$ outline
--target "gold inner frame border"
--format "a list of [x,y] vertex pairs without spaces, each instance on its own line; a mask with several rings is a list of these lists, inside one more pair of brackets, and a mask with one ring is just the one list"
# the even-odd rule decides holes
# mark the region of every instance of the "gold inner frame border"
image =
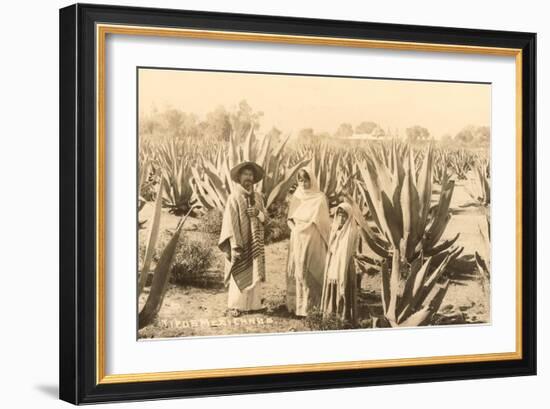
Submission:
[[[212,378],[222,377],[314,372],[342,370],[460,363],[517,360],[522,359],[522,170],[522,49],[447,44],[423,43],[311,36],[288,35],[244,32],[120,25],[114,24],[96,24],[96,60],[95,64],[96,82],[96,189],[97,195],[96,216],[96,266],[96,384],[102,384]],[[516,271],[516,350],[512,352],[465,355],[372,360],[364,361],[329,362],[309,364],[284,365],[142,373],[120,374],[105,374],[105,267],[104,263],[105,233],[105,210],[104,205],[105,191],[105,43],[108,34],[115,35],[157,36],[163,37],[277,43],[305,45],[316,45],[397,50],[461,53],[506,56],[515,56],[516,74]]]

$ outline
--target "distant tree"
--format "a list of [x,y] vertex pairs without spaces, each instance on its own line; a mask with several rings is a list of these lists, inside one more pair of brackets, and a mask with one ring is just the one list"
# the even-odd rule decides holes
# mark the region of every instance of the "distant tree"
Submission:
[[407,141],[411,143],[422,141],[429,139],[430,135],[430,134],[427,128],[417,125],[414,126],[406,129]]
[[260,120],[263,115],[262,111],[254,112],[253,110],[246,100],[241,100],[238,107],[237,111],[231,114],[230,119],[233,130],[236,134],[237,138],[239,141],[243,139],[251,129],[258,130],[260,125]]
[[182,127],[184,123],[184,116],[185,114],[181,111],[177,109],[173,108],[169,108],[165,110],[162,116],[163,121],[163,126],[164,130],[172,135],[169,136],[174,136],[178,137],[182,131]]
[[489,126],[481,126],[477,128],[475,132],[475,136],[476,142],[483,146],[487,146],[490,142],[490,138],[491,134]]
[[314,144],[318,143],[322,141],[331,137],[330,133],[326,132],[317,132],[312,128],[303,128],[297,133],[296,137],[290,139],[295,146]]
[[321,141],[325,140],[331,137],[331,136],[329,132],[322,132],[315,134],[315,136],[316,140]]
[[373,132],[373,136],[377,138],[384,138],[386,136],[386,132],[380,127],[377,127]]
[[311,141],[312,140],[314,135],[314,131],[313,128],[302,128],[298,133],[298,140],[301,142]]
[[445,134],[441,137],[440,142],[443,145],[452,145],[453,143],[453,139],[452,135],[447,133],[448,134]]
[[160,115],[161,119],[161,131],[164,135],[177,138],[189,137],[194,138],[198,136],[198,120],[196,114],[189,114],[175,108],[168,108]]
[[454,140],[461,145],[467,145],[471,144],[474,140],[475,139],[474,135],[476,131],[475,127],[471,125],[468,126],[464,128],[456,134]]
[[227,141],[229,139],[229,135],[231,128],[230,115],[223,106],[219,106],[213,111],[207,113],[205,121],[201,123],[205,136],[219,140]]
[[353,128],[351,124],[347,123],[342,123],[336,131],[335,136],[339,138],[347,138],[352,136],[353,134]]
[[152,136],[160,127],[158,120],[151,116],[140,115],[139,122],[139,131],[140,135],[145,136]]
[[317,139],[318,141],[318,135],[316,135],[314,129],[312,128],[302,128],[298,133],[296,138],[294,138],[294,142],[299,145],[306,145],[313,144]]
[[371,134],[374,129],[379,127],[375,122],[369,121],[363,121],[355,128],[355,132],[361,134]]

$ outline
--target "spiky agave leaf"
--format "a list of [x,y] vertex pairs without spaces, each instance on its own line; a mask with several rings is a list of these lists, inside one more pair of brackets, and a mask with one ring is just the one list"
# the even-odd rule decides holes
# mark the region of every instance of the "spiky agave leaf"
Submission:
[[399,291],[400,285],[401,267],[401,258],[398,249],[394,249],[392,257],[392,263],[391,270],[388,271],[389,277],[387,280],[389,281],[389,302],[387,308],[386,317],[390,323],[397,322],[397,311]]
[[[418,186],[419,204],[420,205],[419,212],[420,219],[418,225],[423,227],[426,223],[431,203],[432,189],[432,179],[433,157],[433,151],[430,143],[428,150],[420,168],[417,186]],[[418,231],[415,239],[420,241],[422,232]]]
[[139,168],[139,183],[138,185],[140,196],[145,182],[149,175],[149,171],[151,165],[147,157],[145,157],[140,161]]
[[286,172],[285,178],[278,183],[271,191],[267,200],[266,204],[266,208],[269,208],[275,201],[280,200],[286,195],[289,189],[290,185],[293,181],[298,170],[302,168],[307,165],[310,161],[310,159],[305,159],[297,164]]
[[[412,262],[420,250],[424,250],[425,254],[434,253],[434,249],[443,250],[451,246],[451,242],[435,248],[442,235],[449,220],[449,206],[454,185],[451,181],[445,185],[439,199],[439,205],[435,207],[434,215],[430,216],[431,198],[432,194],[431,169],[433,165],[433,151],[430,144],[421,159],[415,160],[411,148],[405,148],[398,154],[395,143],[387,154],[380,155],[372,153],[359,169],[362,180],[357,186],[375,221],[383,236],[393,246],[400,246],[401,256]],[[418,161],[418,176],[415,170]],[[388,168],[385,163],[389,163],[392,169]],[[372,145],[369,149],[373,150]]]
[[423,308],[409,316],[398,325],[402,327],[420,326],[429,324],[436,313],[437,313],[446,294],[451,280],[447,280],[445,284],[436,286],[426,299]]
[[491,198],[490,189],[490,184],[488,175],[487,170],[488,169],[487,165],[482,162],[478,161],[473,167],[474,177],[470,184],[469,188],[465,187],[467,192],[478,204],[486,207],[490,205]]
[[221,211],[224,210],[228,195],[228,193],[221,179],[214,173],[210,171],[207,167],[202,167],[205,176],[201,177],[197,168],[192,168],[193,180],[193,185],[195,194],[200,203],[209,210],[215,208]]
[[156,248],[156,244],[158,239],[160,224],[162,197],[164,183],[162,180],[159,184],[157,195],[154,206],[153,216],[149,230],[145,254],[140,276],[137,295],[140,295],[144,289],[147,277]]
[[178,142],[173,139],[163,141],[157,145],[158,151],[158,160],[161,171],[161,178],[165,183],[163,204],[169,207],[174,211],[185,211],[189,208],[193,192],[190,181],[190,175],[189,144],[184,142]]
[[191,208],[187,214],[181,218],[173,235],[168,243],[163,250],[157,263],[154,274],[150,292],[146,301],[142,309],[139,313],[138,322],[139,329],[144,327],[151,323],[151,322],[158,313],[162,305],[171,273],[171,269],[177,246],[185,221],[193,208]]
[[403,224],[403,237],[401,240],[401,252],[407,259],[411,258],[420,235],[423,234],[423,227],[420,216],[421,210],[420,198],[413,180],[410,167],[408,167],[405,174],[400,198]]
[[414,284],[411,293],[404,294],[402,301],[401,310],[397,323],[400,324],[407,320],[412,314],[421,309],[428,303],[430,293],[437,282],[442,276],[449,262],[455,258],[462,251],[461,247],[448,254],[445,258],[435,269],[429,276],[428,273],[429,269],[428,266],[431,262],[431,258],[429,258],[414,276]]
[[454,189],[454,181],[449,181],[447,185],[443,186],[439,197],[439,201],[435,208],[434,216],[430,223],[430,225],[426,234],[424,245],[424,249],[428,251],[436,245],[442,236],[445,229],[451,217],[449,210],[451,200]]
[[478,266],[478,270],[484,274],[486,280],[489,280],[491,275],[491,261],[490,246],[491,248],[490,239],[490,221],[489,214],[486,214],[484,226],[479,226],[479,230],[483,241],[483,246],[480,247],[479,252],[476,250],[475,255],[476,262]]

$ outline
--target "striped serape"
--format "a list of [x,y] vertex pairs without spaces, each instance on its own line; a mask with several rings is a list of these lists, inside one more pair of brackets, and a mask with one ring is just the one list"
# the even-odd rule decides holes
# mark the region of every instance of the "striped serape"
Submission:
[[[265,215],[262,199],[260,194],[256,192],[249,193],[241,185],[235,185],[234,191],[228,198],[225,209],[222,225],[222,229],[218,246],[225,253],[229,263],[225,273],[225,282],[228,283],[231,275],[241,291],[248,288],[265,276],[264,229],[263,224],[258,217],[249,217],[246,212],[247,206],[255,207]],[[240,250],[241,257],[233,263],[230,256],[236,249]]]

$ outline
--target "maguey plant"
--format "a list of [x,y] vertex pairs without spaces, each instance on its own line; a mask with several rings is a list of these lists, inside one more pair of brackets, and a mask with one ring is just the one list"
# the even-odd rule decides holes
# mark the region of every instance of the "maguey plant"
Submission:
[[182,140],[169,139],[161,143],[157,144],[157,158],[161,171],[162,179],[165,183],[166,188],[163,195],[163,205],[169,208],[174,214],[181,214],[187,212],[191,206],[193,191],[191,184],[191,160],[192,156],[189,151],[189,143]]
[[443,185],[447,183],[449,177],[449,173],[448,169],[449,167],[449,163],[446,152],[442,150],[433,151],[435,156],[433,166],[433,182],[440,185]]
[[[447,241],[440,241],[451,216],[449,206],[454,187],[454,181],[449,181],[443,186],[436,204],[432,207],[432,177],[433,151],[430,145],[427,149],[416,178],[414,153],[408,147],[405,161],[400,160],[395,143],[391,149],[390,157],[386,160],[381,160],[379,155],[372,153],[360,165],[361,180],[357,182],[369,212],[362,212],[357,205],[356,210],[367,216],[362,225],[363,237],[372,251],[379,257],[382,277],[382,300],[384,315],[383,319],[391,326],[416,326],[429,324],[439,308],[448,288],[450,281],[442,276],[448,264],[460,254],[463,248],[452,248],[459,235]],[[441,256],[440,261],[435,264],[433,256]],[[369,219],[374,223],[371,227]]]
[[471,170],[472,164],[472,157],[463,149],[462,149],[449,153],[448,158],[450,167],[459,180],[466,180],[468,176],[467,177],[467,173]]
[[[155,267],[152,279],[151,287],[143,307],[139,312],[138,325],[140,329],[151,323],[160,310],[167,288],[177,247],[185,221],[193,208],[192,206],[185,216],[181,218],[172,236],[161,252]],[[138,284],[138,298],[141,294],[146,284],[147,278],[150,272],[151,266],[157,247],[160,230],[161,206],[164,182],[159,183],[159,189],[154,207],[154,213],[149,228],[144,260],[140,270],[140,274]]]
[[483,223],[479,227],[480,234],[482,238],[483,243],[481,247],[475,253],[475,257],[478,270],[481,276],[480,279],[481,285],[483,290],[486,291],[486,283],[490,282],[491,272],[491,258],[490,217],[489,213],[486,213],[485,219]]
[[486,162],[481,160],[478,160],[473,167],[474,178],[472,179],[470,184],[466,188],[467,192],[474,200],[478,204],[486,207],[490,205],[491,196],[490,191],[490,180],[488,174],[488,166]]
[[151,165],[148,157],[146,152],[140,152],[138,183],[139,194],[138,201],[138,211],[143,208],[147,201],[143,196],[144,188],[148,180],[150,173]]
[[158,159],[158,144],[150,140],[140,141],[139,148],[138,186],[139,190],[138,205],[140,211],[148,201],[152,201],[155,197],[155,193],[158,189],[157,185],[160,179],[160,175]]
[[191,168],[192,176],[192,184],[196,197],[201,205],[207,210],[215,208],[223,211],[228,196],[233,189],[233,183],[230,177],[230,169],[244,161],[254,161],[263,168],[265,172],[264,179],[255,187],[262,193],[265,208],[268,209],[276,202],[284,199],[292,182],[298,170],[308,164],[310,159],[301,158],[291,167],[290,159],[282,153],[290,135],[287,135],[276,147],[273,134],[268,134],[261,138],[257,138],[254,130],[251,126],[244,139],[231,130],[228,145],[219,150],[214,161],[202,159],[198,165]]

